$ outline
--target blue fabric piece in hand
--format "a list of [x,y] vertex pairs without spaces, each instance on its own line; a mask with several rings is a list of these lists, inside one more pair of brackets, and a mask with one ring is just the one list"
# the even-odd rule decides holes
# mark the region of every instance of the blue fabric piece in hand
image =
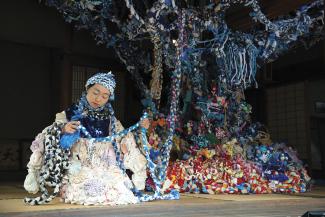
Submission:
[[74,143],[78,142],[77,141],[80,137],[80,131],[79,129],[74,132],[75,133],[69,134],[63,134],[65,135],[61,136],[60,143],[59,143],[61,148],[66,149],[70,149]]

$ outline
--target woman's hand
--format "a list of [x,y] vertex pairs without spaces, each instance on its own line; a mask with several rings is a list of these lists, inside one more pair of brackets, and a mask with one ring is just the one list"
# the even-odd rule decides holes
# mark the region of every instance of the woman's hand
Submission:
[[148,129],[150,125],[149,119],[147,118],[143,119],[140,123],[140,126],[146,129]]
[[80,124],[80,122],[78,121],[70,121],[72,122],[67,122],[63,128],[62,132],[64,133],[68,133],[73,134],[77,129]]

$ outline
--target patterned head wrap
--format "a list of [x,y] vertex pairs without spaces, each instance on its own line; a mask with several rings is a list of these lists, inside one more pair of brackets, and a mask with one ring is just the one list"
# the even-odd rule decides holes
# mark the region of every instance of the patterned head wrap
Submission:
[[109,90],[110,92],[110,100],[114,100],[114,92],[116,85],[116,84],[114,76],[111,72],[106,72],[108,73],[98,73],[94,75],[88,79],[85,86],[86,88],[90,86],[91,85],[95,84],[99,84],[103,86]]

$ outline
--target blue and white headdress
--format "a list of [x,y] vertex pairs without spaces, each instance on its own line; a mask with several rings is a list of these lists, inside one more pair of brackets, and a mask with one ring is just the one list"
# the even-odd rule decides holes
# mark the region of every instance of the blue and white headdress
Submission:
[[114,92],[116,85],[116,84],[114,76],[111,72],[106,72],[108,73],[98,73],[94,75],[88,79],[85,86],[86,88],[90,86],[91,85],[95,84],[99,84],[103,86],[109,90],[110,92],[110,100],[114,100]]

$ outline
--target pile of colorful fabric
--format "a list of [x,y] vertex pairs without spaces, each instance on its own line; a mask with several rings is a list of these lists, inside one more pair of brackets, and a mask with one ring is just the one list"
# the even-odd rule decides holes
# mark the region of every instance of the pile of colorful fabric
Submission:
[[247,145],[241,146],[236,139],[222,145],[217,145],[214,150],[204,149],[197,150],[196,155],[186,160],[177,160],[174,162],[170,162],[167,173],[167,179],[164,184],[163,189],[167,192],[173,189],[178,190],[183,193],[185,192],[192,193],[205,193],[214,194],[219,193],[242,194],[253,193],[257,194],[266,193],[292,193],[305,192],[310,182],[310,178],[294,150],[282,144],[260,145]]
[[[167,172],[167,177],[162,190],[168,192],[175,190],[192,193],[207,193],[211,194],[220,193],[242,194],[255,193],[292,193],[305,192],[310,185],[311,180],[302,162],[298,158],[298,154],[290,147],[283,143],[273,143],[265,126],[259,123],[252,123],[250,116],[252,108],[245,100],[243,91],[239,89],[232,90],[222,87],[218,90],[213,84],[210,94],[205,98],[199,98],[193,105],[191,116],[186,122],[181,117],[178,123],[173,141],[173,148],[170,153],[171,159]],[[158,119],[152,122],[152,127],[148,133],[150,148],[150,157],[159,164],[163,141],[165,140],[169,125],[168,119],[160,115]],[[147,191],[153,187],[150,177],[147,181]]]

